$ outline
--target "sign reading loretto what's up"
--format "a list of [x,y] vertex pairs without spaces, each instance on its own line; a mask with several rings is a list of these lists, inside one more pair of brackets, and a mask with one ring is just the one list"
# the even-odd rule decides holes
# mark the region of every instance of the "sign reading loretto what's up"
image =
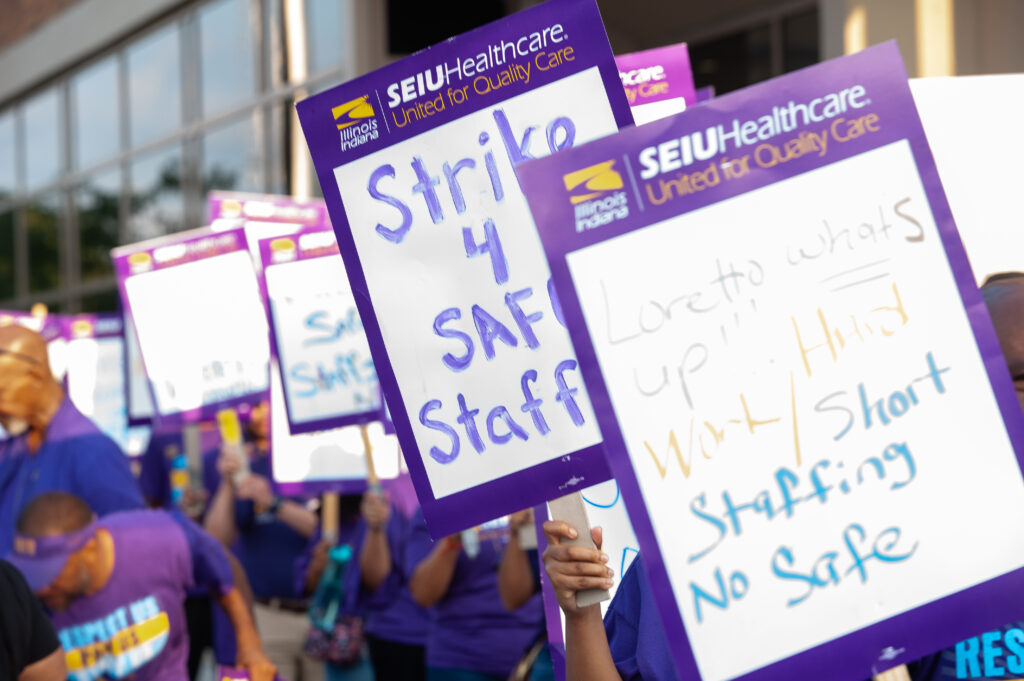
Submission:
[[551,284],[544,254],[512,166],[595,139],[631,123],[628,107],[594,0],[555,0],[487,25],[297,104],[383,389],[432,535],[441,536],[604,480],[610,475],[600,447],[600,436]]
[[1024,544],[1005,541],[1005,524],[991,519],[1024,517],[1024,488],[1018,456],[1024,424],[1009,375],[947,206],[895,44],[890,43],[734,93],[688,111],[519,168],[601,427],[608,456],[622,490],[680,678],[861,679],[1021,616],[1018,595],[1024,587]]

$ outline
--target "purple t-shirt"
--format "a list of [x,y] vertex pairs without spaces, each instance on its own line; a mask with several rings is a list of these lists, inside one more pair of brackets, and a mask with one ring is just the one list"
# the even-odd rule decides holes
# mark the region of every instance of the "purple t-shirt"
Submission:
[[[506,677],[536,637],[543,615],[540,593],[536,594],[523,606],[514,612],[507,611],[502,604],[498,590],[497,572],[508,536],[507,521],[503,529],[499,523],[489,523],[482,528],[479,554],[472,560],[462,549],[448,591],[433,609],[431,626],[428,631],[426,647],[426,663],[428,667],[464,669]],[[418,512],[412,522],[406,553],[406,572],[412,576],[416,566],[434,549],[422,513]]]
[[430,620],[430,614],[415,602],[408,590],[405,554],[410,522],[393,504],[386,530],[386,534],[392,561],[392,569],[386,579],[375,591],[371,592],[362,584],[362,575],[358,558],[369,528],[364,520],[360,519],[352,539],[354,557],[346,575],[345,593],[348,611],[363,613],[366,633],[382,640],[421,646],[425,644]]
[[25,435],[0,441],[0,545],[5,552],[12,547],[15,524],[25,505],[37,495],[50,491],[63,491],[79,496],[99,517],[117,511],[145,508],[135,477],[131,471],[127,457],[113,440],[102,432],[65,397],[49,425],[45,441],[34,455],[29,452]]
[[641,565],[641,560],[638,556],[626,571],[604,618],[604,624],[613,660],[624,681],[677,681],[678,677],[671,659],[665,635],[653,596]]
[[92,681],[102,678],[124,678],[132,674],[133,681],[187,681],[188,640],[184,610],[185,591],[196,582],[206,585],[212,595],[225,595],[232,587],[231,570],[223,547],[191,521],[175,512],[134,511],[113,514],[100,520],[99,525],[112,535],[116,562],[107,584],[95,594],[77,599],[65,610],[53,614],[52,621],[65,652],[70,681]]

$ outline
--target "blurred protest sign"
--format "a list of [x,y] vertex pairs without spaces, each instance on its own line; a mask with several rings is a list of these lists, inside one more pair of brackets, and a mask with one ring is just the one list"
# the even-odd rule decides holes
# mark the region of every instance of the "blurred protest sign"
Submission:
[[1020,181],[1014,160],[1024,155],[1024,139],[1005,133],[1019,124],[1019,113],[1024,107],[1024,74],[917,79],[910,80],[910,86],[947,198],[979,285],[990,274],[1007,271],[1024,271],[1024,227],[1018,202]]
[[261,288],[265,298],[272,332],[271,353],[279,368],[279,375],[284,385],[288,424],[293,434],[367,422],[378,418],[380,409],[379,386],[367,342],[333,231],[326,225],[319,229],[307,229],[294,235],[260,240],[259,255],[262,263]]
[[638,52],[616,55],[615,59],[621,81],[636,125],[640,125],[663,117],[681,112],[698,101],[693,78],[687,45],[682,43]]
[[129,425],[126,398],[126,370],[127,366],[123,317],[117,313],[97,315],[73,315],[65,318],[68,362],[66,382],[68,395],[77,408],[120,445],[121,449],[129,456],[139,456],[144,452],[150,437],[150,428],[146,426],[133,427]]
[[136,331],[158,418],[168,422],[195,421],[212,416],[221,407],[256,402],[268,391],[269,334],[253,265],[242,228],[216,232],[203,228],[114,249],[112,253],[124,308]]
[[[594,0],[557,0],[524,11],[449,40],[375,72],[300,102],[297,106],[393,420],[432,535],[440,537],[608,478],[599,436],[558,307],[551,295],[548,269],[512,166],[521,160],[547,154],[599,137],[633,122]],[[585,180],[601,187],[602,176]]]
[[[1018,458],[1024,423],[989,317],[975,285],[915,110],[896,46],[890,43],[715,99],[715,107],[700,107],[519,168],[597,413],[609,458],[625,499],[677,669],[682,678],[800,678],[861,679],[1020,616],[1015,597],[1024,582],[1024,547],[1004,540],[1004,528],[991,519],[1022,517],[1024,494]],[[624,177],[615,211],[600,206],[614,191],[593,192],[580,201],[572,178],[596,166]],[[984,483],[965,485],[964,452]]]

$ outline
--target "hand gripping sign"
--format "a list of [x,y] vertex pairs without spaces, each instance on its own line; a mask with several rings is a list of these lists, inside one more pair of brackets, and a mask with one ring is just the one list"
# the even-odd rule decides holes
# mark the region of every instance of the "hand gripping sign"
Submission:
[[122,300],[135,328],[145,368],[151,384],[156,415],[161,421],[175,423],[211,418],[220,407],[259,401],[268,389],[268,329],[255,274],[242,228],[216,232],[202,228],[112,250]]
[[555,152],[607,134],[632,121],[594,0],[556,0],[488,25],[299,103],[298,111],[324,193],[373,357],[431,533],[439,537],[607,479],[609,474],[599,446],[600,438],[549,280],[549,271],[512,166],[521,161]]
[[[1021,616],[1018,595],[1024,583],[1024,544],[1006,541],[1004,520],[1024,515],[1024,489],[1018,457],[1024,424],[987,312],[974,283],[922,131],[895,44],[890,43],[734,93],[688,111],[519,168],[601,427],[608,456],[622,491],[680,678],[707,679],[861,679]],[[597,171],[621,175],[622,188],[579,191],[575,179]]]

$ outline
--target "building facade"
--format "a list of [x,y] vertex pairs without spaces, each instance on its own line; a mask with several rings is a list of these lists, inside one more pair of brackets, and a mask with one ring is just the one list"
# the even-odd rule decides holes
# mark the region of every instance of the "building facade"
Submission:
[[[217,189],[308,195],[320,193],[292,107],[301,98],[374,69],[403,54],[525,6],[536,0],[471,0],[433,3],[407,0],[0,0],[0,309],[25,309],[39,301],[60,312],[111,311],[119,305],[108,251],[115,246],[205,224],[205,193]],[[721,93],[891,38],[898,39],[911,75],[944,75],[1024,71],[1024,51],[1016,37],[1024,26],[1024,4],[1010,0],[718,0],[713,4],[685,0],[598,0],[614,51],[623,52],[688,41],[697,85],[712,85]]]

